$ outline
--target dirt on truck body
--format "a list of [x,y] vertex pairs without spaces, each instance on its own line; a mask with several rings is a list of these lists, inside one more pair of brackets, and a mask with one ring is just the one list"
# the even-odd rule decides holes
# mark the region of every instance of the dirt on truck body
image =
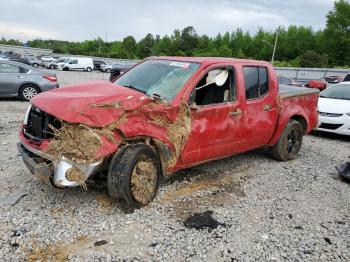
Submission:
[[21,129],[19,148],[25,164],[33,174],[57,187],[85,186],[86,180],[99,172],[106,174],[110,196],[125,203],[126,209],[138,208],[147,204],[155,197],[161,176],[167,176],[179,170],[205,162],[243,152],[262,146],[270,146],[273,157],[285,161],[295,158],[301,146],[303,135],[313,129],[317,122],[316,106],[318,93],[314,91],[283,90],[280,95],[275,74],[269,63],[247,60],[208,58],[190,58],[160,57],[147,59],[111,83],[102,81],[86,83],[70,86],[41,94],[32,99],[32,105],[27,111],[24,123]]

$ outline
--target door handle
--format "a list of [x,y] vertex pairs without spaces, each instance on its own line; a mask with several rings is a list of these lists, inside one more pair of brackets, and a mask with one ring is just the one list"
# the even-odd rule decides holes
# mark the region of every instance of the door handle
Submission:
[[242,111],[239,109],[237,109],[237,110],[229,112],[229,116],[234,117],[234,116],[238,116],[242,114]]
[[22,76],[16,76],[21,79],[24,77]]
[[263,106],[263,110],[268,111],[273,107],[271,104],[266,104]]

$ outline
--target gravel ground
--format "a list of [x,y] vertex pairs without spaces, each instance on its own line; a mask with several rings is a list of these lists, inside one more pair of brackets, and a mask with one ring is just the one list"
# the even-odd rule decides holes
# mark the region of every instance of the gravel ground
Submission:
[[[36,260],[107,261],[132,260],[151,261],[251,261],[255,260],[300,261],[350,261],[350,184],[338,179],[334,166],[347,160],[350,154],[350,138],[328,135],[306,135],[298,159],[285,163],[272,160],[263,149],[213,162],[186,170],[174,175],[173,179],[163,184],[157,197],[150,205],[131,214],[122,213],[108,198],[105,183],[90,183],[87,193],[78,188],[66,190],[54,190],[36,180],[25,167],[16,149],[18,128],[29,103],[10,99],[0,99],[0,160],[0,261]],[[221,224],[215,229],[197,229],[184,227],[184,222],[191,214],[212,210],[214,218]],[[87,77],[97,79],[109,78],[107,74],[96,73],[58,72],[61,87],[68,83],[82,81]],[[18,192],[28,193],[14,205],[1,205],[1,199]]]

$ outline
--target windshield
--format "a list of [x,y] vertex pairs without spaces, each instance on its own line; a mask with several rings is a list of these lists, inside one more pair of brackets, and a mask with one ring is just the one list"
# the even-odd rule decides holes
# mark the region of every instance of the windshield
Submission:
[[341,84],[339,85],[334,85],[328,88],[324,91],[322,92],[320,96],[326,98],[337,99],[341,99],[350,100],[350,84]]
[[115,83],[119,85],[136,89],[150,96],[156,96],[166,100],[171,101],[184,85],[189,78],[195,73],[200,66],[198,63],[182,62],[167,60],[148,60],[133,68],[116,80]]

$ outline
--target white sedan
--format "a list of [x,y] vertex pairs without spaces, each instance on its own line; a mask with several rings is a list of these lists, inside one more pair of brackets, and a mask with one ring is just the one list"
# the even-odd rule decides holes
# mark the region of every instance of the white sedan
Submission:
[[350,82],[344,82],[339,84],[334,85],[321,92],[320,97],[318,102],[319,118],[319,124],[317,130],[321,131],[330,132],[343,135],[350,135]]

